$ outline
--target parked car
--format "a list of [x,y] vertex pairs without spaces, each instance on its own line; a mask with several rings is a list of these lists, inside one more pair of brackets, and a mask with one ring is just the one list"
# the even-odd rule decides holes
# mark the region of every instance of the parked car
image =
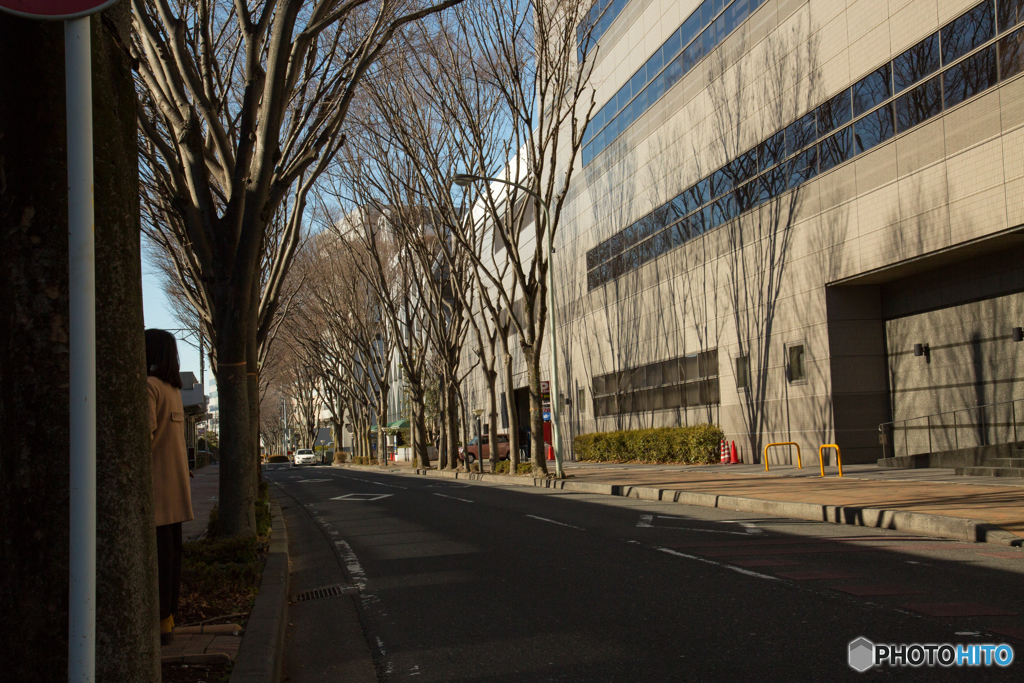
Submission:
[[[480,442],[482,439],[482,459],[490,459],[489,436],[485,435],[481,437],[474,437],[469,443],[467,447],[459,449],[460,458],[464,458],[468,456],[469,463],[472,464],[480,455],[481,446]],[[507,434],[497,434],[498,460],[508,460],[510,444]]]
[[294,465],[299,466],[297,465],[307,464],[312,465],[316,463],[317,457],[312,449],[298,449],[295,454],[294,459]]

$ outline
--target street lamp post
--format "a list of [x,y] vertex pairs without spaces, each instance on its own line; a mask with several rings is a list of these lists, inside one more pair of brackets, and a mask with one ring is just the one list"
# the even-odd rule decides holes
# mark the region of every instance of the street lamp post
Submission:
[[546,222],[546,245],[548,252],[547,285],[548,295],[548,306],[551,323],[549,327],[550,339],[550,375],[552,442],[555,458],[556,475],[559,479],[564,478],[562,462],[562,445],[559,425],[560,407],[560,397],[557,367],[557,353],[554,296],[553,239],[552,241],[553,224],[548,205],[538,193],[518,183],[504,179],[462,173],[453,175],[453,184],[464,188],[477,181],[501,183],[521,190],[536,199],[544,211]]

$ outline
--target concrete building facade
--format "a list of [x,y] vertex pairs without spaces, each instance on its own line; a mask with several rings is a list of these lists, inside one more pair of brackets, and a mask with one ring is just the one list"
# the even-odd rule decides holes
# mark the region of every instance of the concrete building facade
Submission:
[[[568,434],[714,421],[735,441],[745,462],[759,460],[766,443],[796,440],[813,453],[820,444],[840,444],[844,462],[870,462],[883,455],[879,426],[896,421],[885,438],[897,454],[992,441],[1024,425],[1024,395],[1019,385],[1024,307],[1024,0],[600,0],[594,14],[601,24],[594,58],[595,116],[571,184],[569,210],[556,237],[556,311]],[[791,462],[787,449],[777,449],[769,461]]]

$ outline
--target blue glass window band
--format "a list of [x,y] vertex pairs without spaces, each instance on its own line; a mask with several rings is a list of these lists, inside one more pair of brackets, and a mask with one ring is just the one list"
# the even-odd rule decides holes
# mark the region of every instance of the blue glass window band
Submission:
[[[886,64],[733,160],[587,253],[588,289],[595,288],[639,266],[641,259],[630,256],[609,269],[605,265],[634,243],[624,244],[619,237],[643,224],[643,235],[657,234],[658,238],[650,242],[655,253],[645,252],[643,263],[777,196],[915,126],[1004,80],[1024,71],[1024,28],[1003,36],[923,82],[919,76],[912,86],[893,98],[893,63]],[[967,15],[977,16],[993,0],[985,0],[901,56],[924,44],[926,48],[913,57],[927,66],[932,49],[937,55],[940,41],[928,42]],[[1021,8],[1016,16],[1024,17],[1024,0],[998,0],[996,16],[1003,17],[1003,3]],[[834,132],[834,127],[849,122],[847,102],[852,110],[853,124]],[[975,21],[990,38],[996,34],[983,23]],[[958,40],[985,45],[971,38],[959,36]],[[751,180],[751,169],[760,174]]]

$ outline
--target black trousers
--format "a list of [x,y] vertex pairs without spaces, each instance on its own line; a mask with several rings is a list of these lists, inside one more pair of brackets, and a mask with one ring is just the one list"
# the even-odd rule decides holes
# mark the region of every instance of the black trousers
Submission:
[[180,522],[156,527],[160,616],[162,620],[177,613],[178,609],[181,575],[182,551],[182,525]]

